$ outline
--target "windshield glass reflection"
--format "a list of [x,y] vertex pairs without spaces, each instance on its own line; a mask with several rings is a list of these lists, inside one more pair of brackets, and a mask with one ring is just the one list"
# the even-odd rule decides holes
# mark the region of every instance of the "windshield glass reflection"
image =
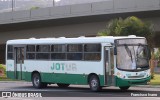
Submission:
[[142,44],[138,43],[140,44],[122,44],[118,46],[117,47],[117,67],[121,69],[128,70],[134,70],[138,69],[149,68],[148,50],[148,49],[147,45]]

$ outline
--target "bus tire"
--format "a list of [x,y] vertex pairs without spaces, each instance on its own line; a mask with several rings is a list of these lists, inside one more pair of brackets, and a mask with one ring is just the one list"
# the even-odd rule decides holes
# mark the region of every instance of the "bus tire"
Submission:
[[100,82],[98,77],[96,75],[92,75],[89,79],[89,84],[91,91],[95,92],[100,91],[102,87],[100,86]]
[[128,90],[130,86],[121,86],[123,87],[118,87],[123,91],[124,91]]
[[62,88],[65,88],[69,86],[71,84],[67,84],[57,83],[58,86]]
[[32,77],[32,83],[34,87],[38,89],[43,87],[43,85],[41,81],[41,78],[39,73],[34,73]]

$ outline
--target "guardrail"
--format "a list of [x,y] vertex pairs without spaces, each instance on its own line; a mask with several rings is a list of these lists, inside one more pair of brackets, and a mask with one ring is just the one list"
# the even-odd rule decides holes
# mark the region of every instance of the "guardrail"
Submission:
[[131,12],[147,11],[156,10],[160,10],[160,0],[107,0],[109,1],[96,2],[92,3],[78,4],[73,5],[57,6],[52,7],[40,8],[27,10],[8,12],[0,13],[0,24],[13,23],[30,21],[41,20],[51,19],[64,18],[70,17],[85,16],[95,15],[106,14],[118,13]]
[[97,2],[106,1],[110,1],[108,0],[0,0],[0,4],[1,4],[0,8],[0,12],[8,12],[15,11],[24,10],[28,10],[33,9],[38,7],[39,8],[51,7],[56,6],[62,6],[66,5],[81,4],[88,3]]
[[22,10],[29,10],[36,7],[45,8],[46,7],[50,7],[54,6],[54,1],[57,1],[55,0],[0,0],[0,6],[1,4],[0,8],[0,12],[2,12],[0,13],[5,12],[17,11]]

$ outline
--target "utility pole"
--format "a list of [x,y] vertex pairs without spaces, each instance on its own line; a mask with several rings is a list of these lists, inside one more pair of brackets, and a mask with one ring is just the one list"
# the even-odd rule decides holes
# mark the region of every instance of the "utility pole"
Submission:
[[14,11],[15,5],[15,0],[12,0],[12,13]]
[[13,6],[13,0],[12,0],[11,5],[12,3],[12,11],[13,13],[13,8],[14,4]]
[[55,5],[55,1],[53,0],[53,8]]

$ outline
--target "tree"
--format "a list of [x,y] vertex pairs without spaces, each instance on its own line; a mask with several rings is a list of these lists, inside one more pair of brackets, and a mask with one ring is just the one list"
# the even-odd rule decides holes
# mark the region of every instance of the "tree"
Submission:
[[143,21],[140,19],[134,16],[130,16],[132,17],[129,17],[125,19],[120,18],[116,19],[114,19],[110,21],[109,22],[106,28],[107,29],[105,29],[102,31],[98,33],[98,35],[105,36],[123,36],[134,35],[139,36],[146,37],[146,38],[151,49],[153,48],[153,41],[154,31],[153,24],[152,24],[149,22]]
[[110,21],[109,22],[106,28],[102,31],[98,33],[98,35],[105,36],[123,36],[134,35],[139,36],[146,37],[148,43],[153,55],[152,54],[151,65],[151,73],[153,73],[154,63],[154,51],[153,46],[154,42],[153,44],[154,31],[153,24],[150,24],[152,23],[146,21],[142,21],[142,20],[134,16],[130,16],[132,17],[129,17],[125,19],[120,18],[116,19],[114,19]]

